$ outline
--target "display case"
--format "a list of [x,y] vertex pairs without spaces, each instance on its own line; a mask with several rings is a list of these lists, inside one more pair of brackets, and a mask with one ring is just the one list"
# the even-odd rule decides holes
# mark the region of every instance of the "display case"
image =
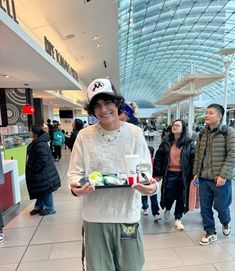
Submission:
[[27,132],[28,133],[23,132],[25,133],[10,134],[0,135],[0,149],[5,150],[19,147],[24,145],[28,145],[32,140],[32,138],[30,138],[30,134]]

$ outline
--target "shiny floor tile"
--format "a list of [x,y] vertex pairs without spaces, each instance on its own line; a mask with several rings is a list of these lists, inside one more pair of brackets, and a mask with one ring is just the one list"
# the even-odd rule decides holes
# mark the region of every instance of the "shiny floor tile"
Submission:
[[40,226],[36,232],[32,240],[31,244],[38,244],[53,243],[60,242],[73,241],[77,241],[82,240],[81,231],[81,224],[66,224],[56,225],[52,224],[49,226]]
[[233,259],[227,252],[218,245],[216,244],[211,245],[207,246],[203,246],[181,247],[175,248],[175,250],[177,254],[185,265],[193,265],[211,263],[219,262],[223,261],[224,262],[228,261],[232,261]]
[[175,249],[159,249],[155,250],[149,250],[145,251],[145,263],[144,270],[147,271],[163,268],[165,268],[183,266],[183,264],[182,262],[174,250]]
[[72,271],[82,271],[80,258],[70,258],[68,259],[61,259],[51,260],[32,262],[25,262],[20,264],[18,269],[17,271],[63,271],[67,270]]

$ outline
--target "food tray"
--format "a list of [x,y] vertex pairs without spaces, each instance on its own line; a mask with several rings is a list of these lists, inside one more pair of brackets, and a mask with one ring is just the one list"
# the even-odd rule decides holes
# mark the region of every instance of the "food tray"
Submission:
[[96,189],[101,189],[116,188],[120,188],[129,187],[130,189],[131,185],[127,184],[122,184],[124,185],[107,185],[95,186]]

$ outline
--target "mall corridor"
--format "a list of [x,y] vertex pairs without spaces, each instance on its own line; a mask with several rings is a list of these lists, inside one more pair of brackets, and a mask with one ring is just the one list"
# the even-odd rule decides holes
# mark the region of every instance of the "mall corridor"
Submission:
[[[67,148],[64,152],[61,162],[56,163],[62,179],[62,187],[55,193],[55,205],[57,210],[57,214],[44,217],[37,216],[29,217],[29,212],[33,206],[33,202],[27,201],[28,197],[26,190],[22,186],[22,193],[23,203],[20,212],[11,219],[4,217],[7,223],[5,227],[5,241],[0,244],[0,271],[11,271],[15,270],[22,271],[63,271],[67,270],[72,271],[81,271],[81,251],[82,241],[81,230],[82,224],[80,202],[79,198],[73,197],[68,193],[66,179],[65,177],[69,159],[70,152]],[[144,243],[146,260],[144,271],[156,270],[173,271],[196,271],[235,270],[235,221],[232,222],[232,226],[233,234],[228,238],[223,237],[220,226],[217,219],[218,241],[206,247],[202,247],[197,243],[203,232],[199,210],[187,214],[183,219],[186,230],[179,232],[173,228],[173,218],[167,223],[163,219],[158,223],[154,222],[149,210],[149,216],[142,216],[142,225],[144,233]],[[231,208],[233,219],[235,212],[234,201]]]

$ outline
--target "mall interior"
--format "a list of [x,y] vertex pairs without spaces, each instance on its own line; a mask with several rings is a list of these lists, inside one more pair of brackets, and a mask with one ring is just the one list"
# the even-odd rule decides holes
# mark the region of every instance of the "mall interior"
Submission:
[[[90,125],[96,123],[96,118],[89,116],[84,108],[87,102],[86,89],[95,78],[108,78],[127,102],[135,102],[138,108],[136,116],[143,127],[150,127],[154,132],[152,141],[146,141],[156,151],[161,141],[161,134],[164,127],[176,119],[184,119],[188,126],[188,131],[192,135],[196,127],[203,127],[205,111],[209,104],[216,103],[223,105],[225,109],[224,124],[235,127],[235,0],[56,0],[0,0],[0,191],[0,203],[2,207],[4,226],[4,238],[0,245],[0,271],[47,271],[82,270],[82,235],[81,198],[70,195],[67,182],[67,173],[71,152],[69,148],[62,146],[62,158],[55,165],[61,179],[61,186],[54,194],[56,214],[46,216],[28,215],[34,206],[34,200],[30,200],[25,181],[26,149],[31,140],[29,132],[31,126],[46,123],[48,119],[58,121],[65,132],[71,133],[73,120],[78,118]],[[143,231],[145,260],[144,271],[235,271],[235,209],[234,196],[230,209],[232,218],[231,225],[232,233],[228,238],[223,235],[220,223],[215,212],[218,241],[208,246],[200,246],[198,240],[204,234],[200,208],[186,213],[183,217],[184,231],[178,231],[173,224],[174,218],[172,210],[169,221],[164,219],[164,210],[160,210],[160,220],[155,222],[149,207],[147,214],[141,213],[141,226]],[[160,189],[157,193],[160,200]]]

